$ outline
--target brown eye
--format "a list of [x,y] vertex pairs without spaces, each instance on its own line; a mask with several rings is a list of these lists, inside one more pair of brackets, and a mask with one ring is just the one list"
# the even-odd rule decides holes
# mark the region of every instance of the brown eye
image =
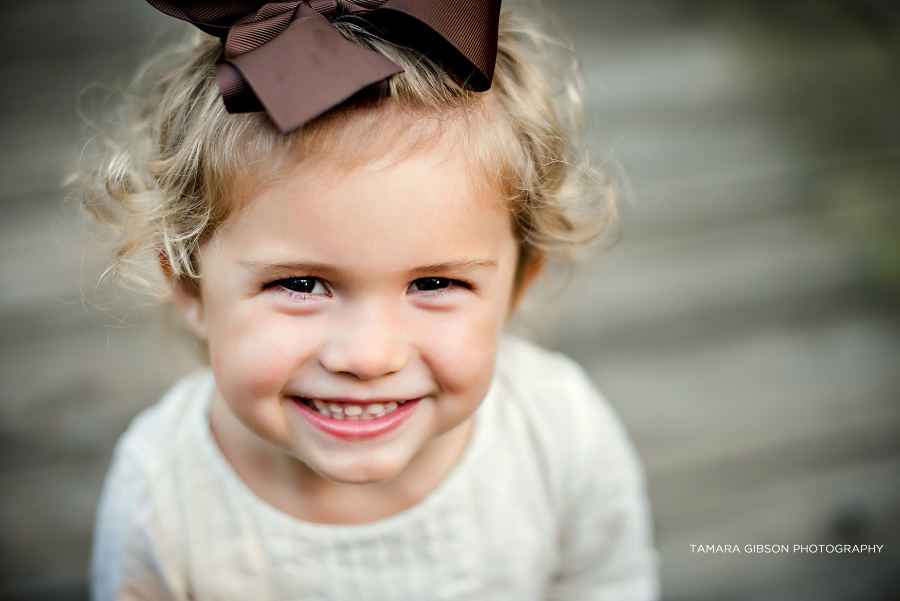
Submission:
[[291,292],[302,294],[324,294],[328,292],[319,278],[306,276],[306,277],[285,278],[271,283],[266,287],[272,287],[277,286]]
[[446,278],[430,277],[416,279],[409,286],[409,291],[430,291],[442,289],[449,287],[455,281]]

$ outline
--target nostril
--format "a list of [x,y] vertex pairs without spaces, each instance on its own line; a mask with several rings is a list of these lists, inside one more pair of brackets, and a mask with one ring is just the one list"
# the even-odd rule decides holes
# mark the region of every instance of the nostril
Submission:
[[358,379],[367,380],[385,376],[401,371],[406,366],[408,359],[408,352],[399,345],[390,347],[383,345],[373,345],[360,342],[356,344],[344,345],[334,345],[320,353],[320,362],[329,371],[333,373],[344,373],[352,375]]
[[403,366],[390,358],[385,357],[368,360],[354,362],[347,366],[346,372],[350,373],[356,377],[363,380],[372,379],[389,375],[400,371]]
[[348,305],[342,313],[333,316],[335,320],[326,340],[319,350],[319,361],[329,372],[350,374],[359,379],[367,380],[385,376],[403,370],[407,364],[412,351],[412,344],[407,325],[391,306],[379,302],[365,303],[359,302]]

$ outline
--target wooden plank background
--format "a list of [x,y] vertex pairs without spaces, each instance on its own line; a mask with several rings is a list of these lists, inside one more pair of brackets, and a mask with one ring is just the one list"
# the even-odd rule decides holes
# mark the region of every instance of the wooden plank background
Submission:
[[[627,173],[632,188],[624,209],[622,242],[611,251],[587,257],[563,295],[534,300],[517,327],[582,362],[624,418],[646,465],[667,600],[900,599],[900,313],[884,244],[895,240],[900,189],[900,41],[895,3],[872,1],[565,0],[551,5],[582,59],[589,110],[589,147]],[[155,400],[193,362],[153,309],[129,292],[108,313],[86,305],[102,253],[77,217],[77,203],[63,203],[59,183],[76,168],[91,132],[75,113],[79,102],[96,116],[115,86],[165,40],[171,24],[138,0],[37,0],[0,6],[0,294],[0,597],[8,599],[82,599],[93,512],[113,443],[135,413]],[[799,555],[696,555],[690,544],[844,543],[884,544],[880,556]]]

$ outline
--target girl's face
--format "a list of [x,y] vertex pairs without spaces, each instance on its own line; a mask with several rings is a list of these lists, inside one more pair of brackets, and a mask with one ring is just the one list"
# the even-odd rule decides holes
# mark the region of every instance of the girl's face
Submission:
[[348,483],[377,482],[396,475],[440,436],[469,422],[491,383],[498,338],[510,311],[518,252],[509,217],[497,197],[470,184],[471,166],[446,135],[431,147],[400,155],[395,153],[346,170],[329,163],[305,165],[267,188],[221,226],[200,251],[201,292],[196,297],[183,289],[175,294],[193,329],[208,342],[218,398],[251,433],[328,479]]

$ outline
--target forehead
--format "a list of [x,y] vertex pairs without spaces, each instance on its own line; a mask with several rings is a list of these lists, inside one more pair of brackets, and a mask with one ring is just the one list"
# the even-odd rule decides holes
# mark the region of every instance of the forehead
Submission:
[[216,237],[248,253],[266,254],[258,260],[312,260],[340,265],[364,264],[376,257],[383,261],[434,262],[483,259],[472,255],[496,255],[513,243],[511,221],[498,190],[476,175],[459,141],[459,134],[446,124],[412,124],[407,135],[397,136],[388,130],[365,137],[372,142],[363,149],[342,151],[341,144],[307,155],[287,168],[264,188],[249,195],[246,202],[223,225]]
[[205,178],[222,216],[215,228],[260,196],[260,191],[291,177],[299,171],[319,172],[325,177],[338,177],[359,167],[389,160],[397,161],[420,154],[429,154],[436,148],[448,155],[459,152],[465,159],[466,169],[460,172],[480,195],[502,199],[509,208],[521,194],[520,176],[523,150],[510,117],[492,90],[474,95],[463,105],[439,108],[406,105],[390,97],[378,103],[355,105],[329,113],[284,137],[263,124],[247,127],[239,137],[213,153]]

